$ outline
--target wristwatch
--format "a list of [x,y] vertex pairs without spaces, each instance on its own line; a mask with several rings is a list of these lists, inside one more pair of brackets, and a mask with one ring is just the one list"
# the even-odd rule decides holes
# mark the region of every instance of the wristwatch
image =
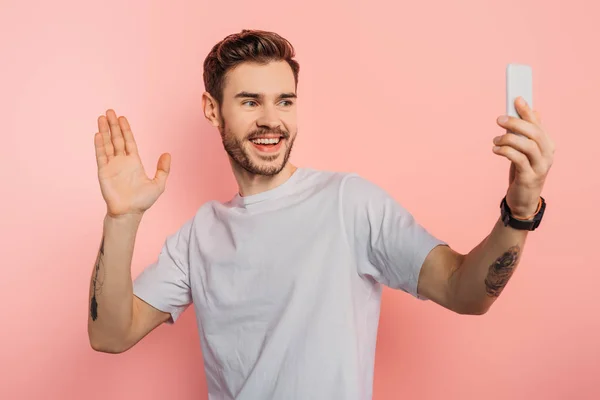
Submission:
[[546,207],[546,203],[544,198],[540,196],[539,204],[538,209],[531,219],[525,220],[518,219],[513,216],[511,211],[509,207],[506,202],[506,195],[502,200],[500,205],[501,211],[501,218],[505,226],[510,226],[516,229],[520,230],[524,230],[533,231],[539,226],[543,216]]

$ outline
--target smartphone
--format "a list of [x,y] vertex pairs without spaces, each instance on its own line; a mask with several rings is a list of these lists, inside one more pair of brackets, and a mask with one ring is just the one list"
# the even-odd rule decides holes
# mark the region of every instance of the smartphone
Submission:
[[532,70],[531,66],[524,64],[508,64],[506,68],[506,115],[514,117],[521,118],[517,111],[516,111],[514,103],[517,97],[522,96],[531,108],[533,108],[533,97]]

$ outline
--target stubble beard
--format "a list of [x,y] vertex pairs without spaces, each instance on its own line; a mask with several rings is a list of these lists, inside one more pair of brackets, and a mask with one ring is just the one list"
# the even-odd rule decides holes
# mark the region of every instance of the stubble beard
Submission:
[[[287,131],[281,130],[259,129],[252,132],[243,139],[236,138],[227,128],[223,122],[223,126],[220,130],[223,146],[227,153],[235,163],[248,172],[255,175],[272,176],[279,174],[287,164],[292,151],[295,135],[293,137]],[[254,161],[251,156],[249,147],[251,144],[248,138],[257,135],[265,134],[266,133],[278,133],[284,136],[287,141],[281,145],[285,145],[285,152],[281,164],[272,165],[272,162],[281,157],[280,154],[274,155],[258,155],[258,157],[263,163],[259,164]]]

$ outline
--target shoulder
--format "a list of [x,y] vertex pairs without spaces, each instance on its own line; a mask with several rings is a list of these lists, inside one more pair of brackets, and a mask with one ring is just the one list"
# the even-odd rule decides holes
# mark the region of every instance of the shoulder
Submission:
[[345,218],[349,218],[358,214],[385,214],[386,211],[403,212],[405,211],[399,203],[384,189],[379,185],[372,181],[355,172],[317,170],[304,168],[302,178],[312,190],[328,197],[335,198],[337,202],[337,206]]
[[355,172],[341,171],[320,170],[308,168],[303,168],[303,173],[302,180],[316,186],[329,186],[338,189],[343,196],[346,196],[356,194],[365,194],[369,195],[382,190],[379,186]]
[[207,222],[213,219],[217,208],[224,204],[217,201],[208,201],[200,206],[191,214],[189,214],[183,218],[176,230],[170,233],[169,236],[171,237],[175,236],[188,238],[191,234],[201,226],[206,226]]
[[391,194],[380,185],[356,173],[344,173],[341,178],[340,187],[340,198],[342,202],[348,206],[363,207],[380,204],[388,202],[395,202]]
[[347,174],[348,173],[335,171],[309,168],[305,167],[298,170],[300,175],[298,181],[302,183],[305,183],[311,186],[339,186]]
[[388,202],[394,202],[393,197],[384,189],[379,185],[356,172],[348,171],[339,171],[319,170],[308,168],[302,168],[302,175],[299,180],[308,186],[321,193],[327,192],[327,195],[334,195],[338,198],[340,206],[344,208],[363,208],[375,205],[382,205]]

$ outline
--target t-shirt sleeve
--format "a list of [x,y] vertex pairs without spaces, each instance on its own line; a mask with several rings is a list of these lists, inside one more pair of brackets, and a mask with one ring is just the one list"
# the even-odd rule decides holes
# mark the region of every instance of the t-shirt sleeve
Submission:
[[342,183],[340,195],[342,220],[349,244],[354,252],[359,275],[372,277],[376,281],[389,287],[402,290],[421,300],[427,300],[427,298],[417,293],[417,287],[420,270],[427,255],[435,246],[447,244],[430,233],[416,221],[412,214],[408,211],[384,190],[375,184],[355,174],[346,175]]
[[133,282],[133,294],[160,311],[171,313],[171,318],[166,322],[172,325],[192,302],[189,273],[189,246],[193,223],[193,219],[189,219],[177,232],[168,236],[164,243],[156,261],[145,268],[136,278]]

